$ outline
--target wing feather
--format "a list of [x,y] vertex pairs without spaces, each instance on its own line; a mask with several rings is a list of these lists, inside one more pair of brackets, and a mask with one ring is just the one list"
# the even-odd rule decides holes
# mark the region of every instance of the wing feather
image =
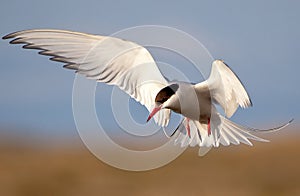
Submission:
[[[110,85],[116,85],[151,111],[154,106],[156,93],[167,85],[167,82],[160,72],[153,58],[147,49],[135,43],[112,37],[102,36],[62,30],[41,29],[29,30],[15,32],[3,37],[3,39],[13,39],[10,44],[24,44],[23,48],[41,50],[38,54],[51,56],[50,60],[65,63],[64,68],[76,70],[76,72],[85,76],[90,79],[96,80],[99,82],[104,82]],[[170,110],[167,109],[160,111],[160,115],[156,115],[154,118],[159,125],[166,126],[169,121]]]
[[[236,75],[223,61],[219,60],[215,60],[212,64],[211,75],[205,83],[208,87],[213,101],[218,104],[224,109],[226,116],[230,118],[235,112],[239,106],[246,108],[252,106],[252,103],[247,92],[239,79]],[[196,87],[200,88],[204,84],[200,83]]]

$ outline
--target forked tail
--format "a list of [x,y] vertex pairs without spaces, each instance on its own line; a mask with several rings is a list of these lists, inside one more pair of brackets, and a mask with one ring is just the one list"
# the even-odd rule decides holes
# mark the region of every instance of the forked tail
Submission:
[[199,156],[203,156],[213,147],[219,147],[221,143],[223,146],[227,146],[231,144],[237,145],[241,143],[252,146],[253,145],[250,140],[253,140],[263,142],[267,142],[269,141],[254,135],[252,133],[259,132],[272,132],[277,131],[284,128],[290,124],[293,120],[293,119],[286,123],[278,127],[273,128],[265,130],[256,129],[243,126],[237,124],[224,117],[218,113],[215,113],[211,118],[211,135],[208,132],[207,124],[200,123],[199,121],[194,121],[190,120],[190,137],[187,133],[185,126],[188,121],[184,119],[180,126],[177,129],[180,133],[176,135],[175,144],[179,144],[183,147],[189,146],[193,147],[198,145],[200,147],[199,152]]

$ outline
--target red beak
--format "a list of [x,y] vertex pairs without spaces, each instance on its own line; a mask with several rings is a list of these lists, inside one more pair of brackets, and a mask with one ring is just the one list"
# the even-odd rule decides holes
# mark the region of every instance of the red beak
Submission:
[[161,106],[157,107],[155,107],[150,114],[147,119],[147,122],[159,111],[161,110]]

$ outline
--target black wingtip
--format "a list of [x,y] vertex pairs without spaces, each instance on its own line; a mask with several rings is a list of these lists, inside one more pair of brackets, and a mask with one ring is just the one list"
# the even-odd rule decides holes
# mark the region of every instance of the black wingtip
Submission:
[[293,118],[287,123],[290,124],[294,121],[294,118]]
[[21,31],[16,31],[8,34],[2,37],[2,39],[10,39],[15,38],[21,34],[23,34],[21,33],[26,31],[28,30],[23,30]]
[[11,33],[4,36],[1,38],[5,40],[6,39],[10,39],[15,37],[15,34],[18,32],[13,32],[15,33]]
[[6,39],[10,39],[11,38],[10,34],[4,36],[1,38],[5,40]]
[[179,130],[180,126],[182,126],[184,120],[182,120],[178,125],[176,128],[169,137],[170,137],[174,136],[177,131]]
[[[249,103],[249,107],[253,107],[253,103],[250,97],[249,96],[248,94],[250,105]],[[248,95],[247,91],[246,92]]]
[[170,138],[175,135],[176,131],[177,132],[176,128],[171,135],[168,137]]
[[25,32],[29,31],[31,30],[22,30],[20,31],[16,31],[8,34],[2,37],[2,39],[9,39],[16,38],[20,35]]

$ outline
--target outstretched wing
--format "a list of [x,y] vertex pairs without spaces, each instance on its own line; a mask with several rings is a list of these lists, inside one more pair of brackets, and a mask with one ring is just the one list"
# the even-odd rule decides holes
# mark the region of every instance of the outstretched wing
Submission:
[[[14,39],[9,43],[16,44],[24,44],[23,48],[41,50],[39,54],[51,56],[51,60],[65,63],[64,67],[70,69],[76,70],[76,72],[85,76],[90,79],[94,79],[100,82],[104,82],[110,85],[116,85],[147,108],[150,112],[153,109],[155,101],[155,97],[159,90],[166,86],[167,82],[160,72],[153,58],[147,49],[135,43],[112,37],[93,35],[69,31],[41,29],[35,30],[28,30],[16,32],[3,37],[3,39]],[[159,112],[155,117],[156,122],[161,126],[165,126],[169,123],[170,110],[165,109]]]
[[[213,101],[220,105],[224,110],[227,117],[231,117],[235,112],[239,106],[246,108],[252,105],[250,98],[244,87],[239,79],[235,74],[222,60],[216,60],[212,63],[212,67],[210,76],[206,82],[210,91],[211,96]],[[201,82],[198,86],[200,87]],[[197,89],[197,84],[196,87]]]

